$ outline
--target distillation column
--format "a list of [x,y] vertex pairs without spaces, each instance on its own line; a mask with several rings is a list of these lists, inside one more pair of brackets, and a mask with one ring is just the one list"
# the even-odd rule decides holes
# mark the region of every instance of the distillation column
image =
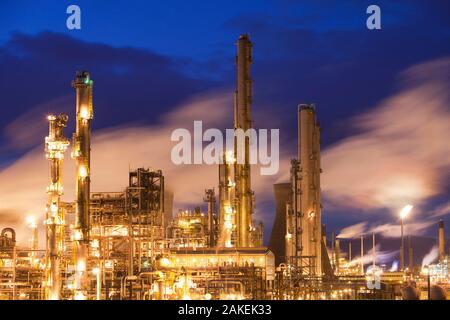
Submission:
[[291,218],[294,219],[292,234],[294,251],[290,253],[298,258],[301,257],[308,258],[312,263],[312,272],[317,276],[322,276],[321,249],[321,215],[320,192],[320,129],[316,119],[315,109],[313,105],[300,105],[298,109],[298,157],[299,161],[292,161],[291,175],[293,192],[293,197],[291,214]]
[[235,210],[232,199],[234,194],[233,191],[235,185],[231,177],[231,167],[234,162],[234,160],[232,152],[224,152],[222,156],[222,161],[219,167],[219,232],[218,247],[232,247],[233,243],[233,234],[236,226],[235,217]]
[[63,182],[62,171],[64,154],[70,143],[63,133],[63,128],[67,127],[68,116],[60,114],[59,116],[48,115],[49,127],[49,134],[45,139],[45,149],[46,157],[50,163],[50,185],[47,187],[48,201],[46,209],[46,217],[45,221],[46,229],[46,276],[45,299],[50,300],[57,300],[61,299],[61,286],[60,269],[61,259],[63,252],[64,226],[64,212],[60,205],[60,198],[63,194]]
[[[237,247],[248,247],[252,245],[250,239],[250,231],[252,223],[253,201],[253,192],[251,188],[250,153],[250,139],[247,135],[243,146],[238,145],[236,137],[234,150],[237,161],[235,165],[236,201],[237,225]],[[247,35],[241,35],[237,44],[237,55],[236,59],[237,69],[237,88],[235,94],[235,118],[234,129],[241,129],[245,132],[252,127],[250,107],[252,98],[252,82],[250,78],[250,65],[252,61],[252,43]],[[240,160],[239,155],[243,155],[243,164]]]
[[73,150],[72,155],[76,162],[76,217],[74,229],[75,251],[75,268],[76,272],[75,279],[75,290],[74,295],[75,299],[86,299],[88,287],[87,260],[89,244],[89,213],[90,191],[90,166],[91,124],[93,116],[92,94],[93,82],[90,78],[88,72],[77,72],[75,80],[72,81],[72,85],[76,92],[76,132],[73,137]]

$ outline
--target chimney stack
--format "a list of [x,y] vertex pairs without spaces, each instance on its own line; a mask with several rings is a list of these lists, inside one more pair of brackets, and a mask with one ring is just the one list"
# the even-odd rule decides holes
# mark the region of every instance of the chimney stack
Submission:
[[413,259],[413,255],[412,240],[410,235],[408,238],[408,253],[409,271],[411,273],[413,273],[414,267]]
[[349,263],[352,259],[352,243],[350,238],[348,245],[348,261]]
[[442,261],[445,257],[445,246],[444,227],[444,221],[440,220],[442,221],[439,221],[439,261]]
[[339,274],[339,270],[340,264],[339,266],[340,254],[340,239],[338,238],[336,238],[335,243],[335,266],[336,274]]

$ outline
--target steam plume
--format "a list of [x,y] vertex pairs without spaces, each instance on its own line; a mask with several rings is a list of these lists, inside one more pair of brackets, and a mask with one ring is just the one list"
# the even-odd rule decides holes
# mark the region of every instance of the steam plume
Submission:
[[436,245],[431,248],[431,249],[424,257],[422,261],[422,267],[423,267],[432,263],[438,258],[439,253],[439,249],[437,245]]
[[360,130],[360,133],[337,143],[323,152],[323,193],[329,205],[370,209],[385,208],[397,210],[405,203],[418,204],[429,198],[442,192],[444,184],[448,182],[450,170],[450,145],[447,140],[450,135],[449,88],[450,60],[448,58],[419,65],[408,70],[402,76],[405,89],[398,94],[386,100],[377,108],[353,119],[353,125]]

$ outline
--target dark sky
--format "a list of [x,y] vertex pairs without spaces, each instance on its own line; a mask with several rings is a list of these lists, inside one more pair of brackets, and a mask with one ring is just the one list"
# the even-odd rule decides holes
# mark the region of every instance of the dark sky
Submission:
[[[280,0],[216,1],[122,1],[48,1],[3,0],[0,4],[0,127],[5,128],[0,133],[0,166],[5,167],[37,144],[25,139],[23,145],[11,146],[11,134],[6,129],[10,123],[32,109],[51,111],[71,109],[73,92],[69,85],[76,69],[88,69],[95,79],[96,118],[94,130],[132,122],[154,124],[159,116],[193,95],[216,89],[234,87],[234,44],[240,33],[249,33],[254,44],[254,61],[252,72],[254,83],[254,113],[276,113],[283,123],[281,141],[295,153],[296,136],[295,108],[298,103],[311,102],[316,104],[322,128],[322,148],[354,134],[354,129],[345,124],[348,119],[369,109],[397,90],[397,75],[410,66],[450,55],[450,2],[446,0],[348,1],[313,0],[309,1]],[[382,15],[382,30],[370,31],[366,28],[366,7],[371,4],[380,5]],[[82,29],[69,31],[66,27],[66,9],[71,3],[81,6]],[[327,215],[329,229],[338,229],[354,222],[358,211],[342,215]],[[450,193],[445,193],[434,201],[445,201]],[[273,208],[273,203],[266,203],[267,208]]]

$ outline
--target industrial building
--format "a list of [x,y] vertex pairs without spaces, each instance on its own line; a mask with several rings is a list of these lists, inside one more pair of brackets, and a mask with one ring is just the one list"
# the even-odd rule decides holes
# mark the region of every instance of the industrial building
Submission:
[[[77,72],[72,84],[76,97],[76,128],[71,141],[65,135],[64,131],[70,119],[64,114],[48,116],[49,133],[45,140],[45,154],[50,166],[50,175],[47,190],[48,199],[45,212],[46,250],[39,250],[36,224],[32,224],[33,238],[29,247],[17,247],[15,230],[7,227],[2,230],[0,238],[0,299],[93,300],[250,299],[394,299],[402,296],[398,288],[413,279],[424,282],[425,277],[412,272],[382,273],[380,288],[368,288],[367,281],[376,271],[365,272],[363,265],[352,263],[351,242],[348,254],[342,254],[341,241],[333,236],[329,247],[322,219],[320,180],[322,171],[320,161],[320,130],[315,105],[301,104],[298,108],[298,157],[291,162],[290,181],[274,185],[276,207],[275,220],[268,248],[263,245],[264,225],[254,219],[255,195],[252,189],[250,155],[250,138],[246,137],[242,145],[235,141],[233,150],[224,150],[218,170],[217,188],[209,186],[199,203],[207,203],[206,213],[199,208],[181,209],[173,216],[173,193],[167,189],[163,170],[149,168],[132,168],[128,174],[128,184],[115,192],[91,192],[91,127],[94,120],[93,81],[87,71]],[[253,127],[251,108],[252,100],[252,81],[249,73],[252,60],[252,43],[248,35],[242,35],[237,41],[235,102],[234,109],[234,130],[247,130]],[[437,282],[449,284],[449,258],[445,255],[443,222],[439,228],[440,260],[438,264],[429,266],[427,274]],[[62,177],[65,154],[71,144],[71,156],[76,165],[76,177]],[[75,202],[63,202],[64,179],[74,179],[76,184]],[[241,156],[245,159],[242,163],[235,160]],[[365,253],[361,247],[361,258]]]

